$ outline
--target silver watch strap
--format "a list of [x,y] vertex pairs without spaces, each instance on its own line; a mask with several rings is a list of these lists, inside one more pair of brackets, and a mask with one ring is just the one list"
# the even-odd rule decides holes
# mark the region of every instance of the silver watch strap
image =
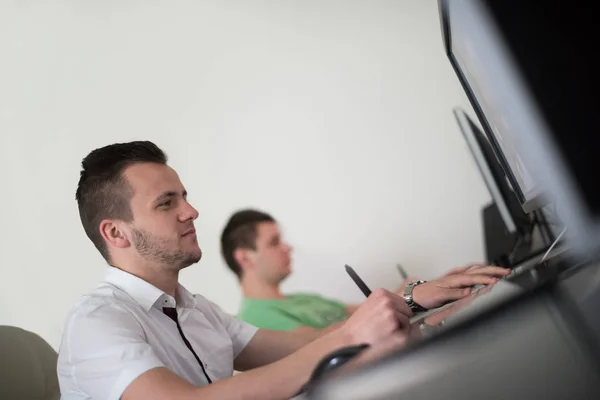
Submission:
[[403,296],[404,299],[409,308],[415,313],[426,311],[428,310],[414,301],[413,294],[413,288],[428,281],[420,280],[417,281],[411,282],[406,285],[404,289]]

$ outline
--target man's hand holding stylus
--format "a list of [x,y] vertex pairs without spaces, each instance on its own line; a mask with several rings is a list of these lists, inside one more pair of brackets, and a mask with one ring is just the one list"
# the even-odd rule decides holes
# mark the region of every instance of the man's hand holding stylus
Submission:
[[366,300],[340,328],[349,336],[351,342],[359,344],[365,343],[372,345],[376,344],[393,336],[405,337],[409,329],[409,317],[412,313],[406,304],[403,298],[385,289],[379,288],[374,290]]

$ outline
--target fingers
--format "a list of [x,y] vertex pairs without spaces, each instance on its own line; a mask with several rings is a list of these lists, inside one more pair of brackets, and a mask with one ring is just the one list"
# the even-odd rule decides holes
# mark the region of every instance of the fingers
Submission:
[[384,289],[378,288],[373,291],[364,304],[359,307],[342,326],[345,333],[352,340],[357,343],[365,343],[372,344],[377,343],[395,333],[406,335],[410,330],[410,322],[409,317],[411,314],[410,310],[402,298]]
[[457,274],[461,274],[474,269],[487,266],[486,264],[482,263],[471,263],[467,265],[462,267],[458,267],[451,270],[443,276],[447,276]]
[[483,267],[489,266],[488,264],[482,263],[472,263],[468,266],[467,270],[471,270]]
[[473,274],[486,275],[498,277],[502,277],[508,275],[511,271],[507,269],[501,267],[491,266],[477,266],[466,271],[465,274]]
[[499,280],[494,277],[486,275],[474,274],[463,274],[461,275],[455,275],[444,279],[445,283],[447,283],[449,288],[455,288],[473,286],[479,284],[487,285],[495,283]]
[[403,312],[410,315],[410,311],[403,298],[394,293],[388,291],[384,289],[377,289],[379,296],[389,302],[391,306],[399,312]]
[[492,266],[493,270],[491,271],[496,271],[503,270],[507,270],[501,267],[490,265],[483,263],[472,263],[465,266],[455,268],[447,272],[444,276],[466,273],[473,273],[480,269],[486,269]]
[[444,291],[445,302],[457,300],[462,298],[470,294],[471,290],[469,287],[465,288],[447,289],[446,289],[445,293]]
[[395,307],[397,311],[407,316],[413,315],[412,314],[412,312],[406,303],[406,302],[403,297],[398,296],[400,295],[392,294],[392,299],[394,302]]
[[402,331],[408,330],[410,324],[409,317],[412,313],[403,298],[384,289],[377,289],[372,293],[379,298],[380,306],[383,312],[388,310],[393,311],[397,324],[397,328]]
[[398,330],[402,332],[408,332],[410,328],[410,321],[409,317],[405,314],[401,312],[396,312],[396,317],[398,321]]
[[389,297],[393,304],[392,305],[395,310],[398,323],[398,329],[401,331],[408,331],[410,324],[409,316],[412,315],[412,312],[406,303],[404,299],[397,295],[390,293]]
[[464,273],[470,269],[476,267],[481,266],[478,264],[474,264],[476,265],[470,265],[462,267],[458,267],[451,270],[447,272],[444,276],[446,276]]
[[401,314],[407,317],[407,318],[412,315],[412,312],[406,303],[406,302],[403,297],[401,297],[395,293],[387,292],[391,301],[393,302],[393,305],[396,311]]

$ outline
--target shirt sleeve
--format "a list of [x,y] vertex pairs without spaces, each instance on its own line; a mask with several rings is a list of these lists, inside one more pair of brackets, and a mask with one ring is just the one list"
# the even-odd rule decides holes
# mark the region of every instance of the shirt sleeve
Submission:
[[130,383],[143,373],[151,369],[164,366],[146,341],[141,327],[135,318],[126,310],[108,304],[88,305],[82,306],[70,316],[63,335],[57,368],[59,380],[63,381],[62,387],[74,388],[92,398],[118,400]]
[[[258,330],[258,328],[252,325],[240,320],[225,312],[216,304],[206,299],[202,298],[208,305],[215,317],[218,318],[225,328],[233,344],[234,358],[236,358],[246,346],[254,336]],[[197,299],[201,296],[196,296]]]

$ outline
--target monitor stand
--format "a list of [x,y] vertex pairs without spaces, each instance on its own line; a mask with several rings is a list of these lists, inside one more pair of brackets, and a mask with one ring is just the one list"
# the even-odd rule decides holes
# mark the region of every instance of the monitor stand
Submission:
[[494,202],[482,208],[482,217],[484,238],[486,261],[490,264],[497,265],[503,267],[510,267],[512,263],[510,259],[510,255],[517,244],[518,235],[507,232],[505,225]]
[[495,204],[492,203],[482,208],[482,216],[485,248],[486,260],[489,264],[496,265],[507,268],[511,268],[522,263],[530,258],[535,257],[546,251],[549,245],[545,239],[539,226],[532,223],[532,227],[529,232],[521,233],[522,232],[514,233],[507,232],[505,225],[499,212]]

